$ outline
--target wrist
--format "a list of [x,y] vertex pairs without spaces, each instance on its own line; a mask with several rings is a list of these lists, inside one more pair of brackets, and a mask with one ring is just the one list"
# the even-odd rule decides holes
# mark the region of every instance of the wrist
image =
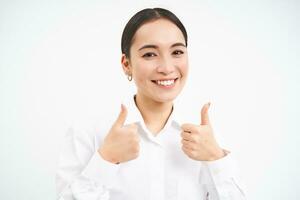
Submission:
[[207,160],[209,161],[213,161],[218,160],[225,157],[229,152],[225,150],[220,148],[220,150],[219,148],[217,152],[216,150],[216,153],[209,159]]

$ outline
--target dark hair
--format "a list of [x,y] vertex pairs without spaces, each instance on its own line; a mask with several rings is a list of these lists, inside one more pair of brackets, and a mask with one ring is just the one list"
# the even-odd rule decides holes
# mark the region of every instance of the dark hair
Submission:
[[143,24],[152,20],[154,20],[162,18],[169,20],[175,24],[181,31],[182,32],[185,39],[186,47],[187,45],[187,33],[185,27],[177,17],[177,16],[170,11],[162,8],[146,8],[136,13],[127,23],[124,29],[122,34],[121,45],[121,50],[126,56],[128,59],[130,56],[130,48],[132,44],[132,40],[135,34],[139,27],[143,25]]

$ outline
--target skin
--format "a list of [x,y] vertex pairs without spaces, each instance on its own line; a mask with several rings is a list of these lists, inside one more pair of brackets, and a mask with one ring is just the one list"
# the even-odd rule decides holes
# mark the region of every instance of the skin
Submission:
[[[174,24],[167,20],[161,19],[155,21],[149,22],[141,26],[137,31],[133,39],[132,45],[130,49],[130,59],[127,59],[125,55],[122,55],[122,63],[123,69],[126,74],[131,74],[137,87],[136,103],[141,112],[147,127],[152,133],[157,134],[163,127],[167,120],[167,119],[171,112],[173,101],[184,87],[188,72],[188,56],[184,38],[182,32]],[[173,79],[178,78],[175,83],[175,87],[171,90],[162,89],[151,81],[156,80]],[[149,48],[142,48],[148,45],[156,46]],[[171,46],[176,44],[176,46]]]
[[[130,59],[123,54],[121,60],[123,70],[126,75],[131,75],[137,87],[136,102],[138,108],[148,129],[155,135],[159,134],[167,121],[172,111],[173,101],[179,94],[185,85],[188,73],[188,54],[183,34],[179,28],[169,20],[163,19],[158,19],[144,24],[138,29],[134,36],[130,50]],[[201,111],[201,122],[198,124],[185,124],[181,125],[182,131],[181,135],[182,139],[182,150],[191,159],[202,161],[211,161],[219,159],[225,156],[225,151],[219,147],[214,137],[212,127],[209,121],[208,112],[209,104],[205,104]],[[139,149],[139,138],[136,125],[132,124],[124,126],[127,114],[127,108],[122,105],[120,114],[105,139],[103,144],[98,151],[103,158],[113,163],[119,163],[128,161],[138,157]],[[176,79],[173,88],[165,88],[157,84],[156,80],[168,80],[171,79]]]

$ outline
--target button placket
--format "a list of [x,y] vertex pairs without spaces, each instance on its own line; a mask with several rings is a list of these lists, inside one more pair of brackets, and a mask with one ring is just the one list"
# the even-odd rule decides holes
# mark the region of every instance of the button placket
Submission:
[[164,166],[163,161],[164,155],[163,150],[160,145],[156,144],[153,143],[151,150],[151,158],[152,162],[151,167],[153,168],[149,170],[153,171],[151,173],[151,198],[149,199],[154,200],[161,200],[165,199],[164,195],[165,187],[164,182],[165,184],[164,178],[165,180],[164,170]]

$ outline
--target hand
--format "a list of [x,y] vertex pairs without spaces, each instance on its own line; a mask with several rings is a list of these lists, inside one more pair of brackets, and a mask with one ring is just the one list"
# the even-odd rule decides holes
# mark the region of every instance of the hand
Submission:
[[125,121],[127,116],[127,110],[125,106],[121,104],[121,111],[117,119],[111,128],[109,132],[105,138],[103,143],[98,150],[98,152],[102,158],[110,162],[118,164],[119,163],[128,161],[137,158],[139,154],[139,145],[140,139],[138,133],[138,128],[136,124],[132,124],[124,126]]
[[181,126],[182,130],[181,134],[182,138],[181,143],[182,141],[182,149],[187,156],[195,160],[204,161],[211,161],[219,159],[225,156],[225,151],[219,147],[214,137],[212,128],[209,121],[208,111],[210,104],[209,102],[202,107],[201,114],[201,125],[188,124],[184,124]]

